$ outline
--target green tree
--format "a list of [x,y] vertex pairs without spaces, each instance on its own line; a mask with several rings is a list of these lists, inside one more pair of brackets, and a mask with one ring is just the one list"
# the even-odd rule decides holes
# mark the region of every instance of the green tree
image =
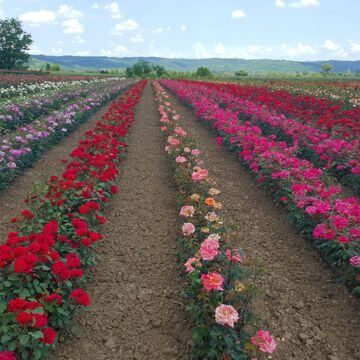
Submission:
[[157,64],[153,64],[152,67],[153,71],[155,72],[156,76],[160,78],[161,77],[165,75],[167,73],[164,66]]
[[45,68],[46,71],[51,71],[51,64],[50,63],[46,63]]
[[196,72],[196,76],[201,77],[211,77],[212,75],[212,74],[208,68],[206,67],[199,67]]
[[131,78],[135,77],[135,75],[132,67],[127,67],[129,68],[126,68],[125,72],[125,76],[129,78]]
[[238,70],[240,71],[236,71],[235,74],[237,76],[248,76],[248,72],[247,72],[243,70]]
[[332,68],[333,68],[331,64],[322,64],[321,67],[321,73],[325,75],[329,74],[332,70]]
[[60,71],[61,69],[59,65],[57,64],[53,64],[51,67],[51,71]]
[[19,20],[14,18],[0,20],[0,68],[7,69],[12,69],[21,66],[29,60],[30,55],[26,53],[30,46],[33,42],[30,34],[26,33],[22,28],[22,24]]

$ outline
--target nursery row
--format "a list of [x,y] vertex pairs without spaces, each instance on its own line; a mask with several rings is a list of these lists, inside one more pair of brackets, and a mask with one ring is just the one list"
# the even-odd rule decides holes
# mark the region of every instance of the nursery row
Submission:
[[29,124],[25,124],[29,118],[21,118],[24,124],[0,137],[0,189],[6,187],[21,171],[30,166],[49,148],[69,134],[73,130],[82,122],[86,121],[101,105],[115,97],[122,91],[129,86],[129,82],[111,82],[94,87],[78,90],[66,95],[58,96],[59,100],[62,98],[64,102],[56,101],[61,107],[56,111],[53,111],[50,115],[39,117],[34,120]]
[[239,119],[251,121],[255,125],[259,126],[265,134],[284,142],[298,152],[300,156],[312,162],[315,166],[322,167],[330,174],[335,177],[341,182],[353,188],[355,192],[360,192],[360,140],[356,139],[349,141],[336,138],[314,126],[308,125],[287,117],[285,115],[273,112],[268,106],[220,90],[218,84],[192,82],[191,86],[197,86],[198,91],[202,91],[202,95],[210,97],[214,101],[239,115]]
[[74,159],[67,166],[65,171],[61,177],[53,176],[43,189],[29,195],[25,201],[26,207],[19,216],[12,219],[15,229],[9,233],[5,244],[0,246],[0,358],[10,360],[17,358],[26,359],[41,359],[58,341],[58,332],[69,326],[75,310],[90,305],[90,299],[84,288],[86,281],[85,268],[94,265],[97,242],[101,239],[100,226],[107,222],[102,212],[107,202],[119,191],[114,182],[118,174],[117,165],[126,152],[126,136],[133,122],[135,110],[146,82],[142,81],[137,83],[118,100],[111,104],[107,112],[92,130],[87,132],[85,137],[71,155]]
[[277,345],[268,331],[262,330],[254,331],[257,325],[256,318],[252,312],[250,304],[255,292],[251,279],[253,270],[249,268],[241,248],[232,248],[230,244],[238,242],[235,233],[228,228],[222,213],[223,206],[216,197],[220,192],[216,187],[216,182],[209,174],[197,148],[196,144],[181,126],[181,118],[168,101],[168,96],[160,84],[155,81],[154,86],[161,116],[161,130],[166,141],[165,149],[174,172],[174,176],[179,192],[178,198],[180,203],[179,211],[182,233],[178,240],[179,258],[183,261],[187,275],[187,286],[186,293],[189,301],[187,307],[193,322],[192,332],[194,342],[193,359],[251,359],[273,353]]
[[293,94],[284,90],[271,90],[265,87],[257,86],[244,86],[236,84],[226,83],[217,84],[217,89],[221,89],[232,94],[259,104],[265,105],[273,110],[294,118],[298,121],[306,124],[315,126],[332,134],[337,137],[348,139],[357,138],[360,134],[360,107],[350,107],[343,101],[335,101],[325,98],[319,98],[314,96],[301,94]]
[[341,187],[330,183],[324,171],[316,167],[310,162],[297,156],[296,146],[288,146],[285,142],[276,140],[276,135],[267,135],[256,125],[249,121],[248,113],[228,109],[226,105],[211,96],[213,89],[194,83],[178,81],[163,80],[162,84],[176,94],[184,102],[193,109],[198,117],[209,127],[216,130],[218,143],[235,152],[246,167],[255,174],[259,185],[267,189],[281,203],[286,207],[293,221],[306,237],[310,238],[326,258],[339,272],[343,280],[352,287],[354,292],[360,292],[358,284],[360,280],[360,247],[359,242],[360,206],[356,197],[346,197]]
[[77,91],[84,90],[90,91],[92,89],[100,90],[104,87],[120,83],[114,79],[100,79],[102,80],[97,80],[82,82],[67,83],[66,87],[60,88],[30,96],[19,98],[12,98],[0,104],[0,133],[2,133],[13,130],[21,124],[25,123],[29,123],[39,116],[50,112],[50,111],[58,109],[61,105],[82,94]]
[[0,101],[13,96],[22,96],[43,91],[45,90],[58,89],[68,84],[83,84],[87,82],[96,80],[98,78],[91,76],[62,76],[40,75],[0,75]]
[[328,98],[333,101],[343,101],[350,106],[354,106],[355,107],[360,106],[360,87],[359,82],[348,81],[342,82],[307,81],[297,81],[275,80],[265,80],[267,81],[254,82],[254,84],[267,87],[276,90],[285,90],[295,94],[304,94],[314,96],[320,98]]

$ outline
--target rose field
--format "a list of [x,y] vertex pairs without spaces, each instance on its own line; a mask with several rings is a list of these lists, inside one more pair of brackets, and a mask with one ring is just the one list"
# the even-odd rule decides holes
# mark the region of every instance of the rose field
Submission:
[[162,79],[141,80],[116,76],[9,74],[0,75],[0,360],[34,359],[89,360],[128,359],[148,360],[205,359],[234,360],[288,359],[360,360],[360,342],[360,87],[357,81],[228,80]]

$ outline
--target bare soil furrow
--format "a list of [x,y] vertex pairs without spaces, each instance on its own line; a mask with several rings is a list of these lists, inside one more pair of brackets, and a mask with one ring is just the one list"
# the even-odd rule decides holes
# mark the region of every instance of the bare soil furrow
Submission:
[[75,330],[55,353],[56,359],[82,360],[121,359],[161,360],[189,359],[190,337],[188,327],[188,320],[180,293],[184,287],[181,278],[182,269],[177,265],[176,248],[176,238],[179,233],[175,203],[175,190],[163,146],[159,125],[159,118],[152,90],[149,83],[139,104],[134,125],[130,135],[128,155],[121,167],[120,194],[112,203],[108,216],[109,223],[101,249],[101,258],[93,278],[89,285],[89,290],[94,306],[86,313],[77,317]]

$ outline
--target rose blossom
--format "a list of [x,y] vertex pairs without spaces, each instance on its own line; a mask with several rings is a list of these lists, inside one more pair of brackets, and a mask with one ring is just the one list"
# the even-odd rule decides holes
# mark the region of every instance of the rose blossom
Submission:
[[233,250],[227,249],[226,251],[226,255],[227,259],[231,261],[233,263],[241,263],[243,262],[243,258],[242,257],[237,250]]
[[270,353],[270,354],[274,352],[277,346],[275,341],[268,331],[260,330],[255,334],[255,336],[251,338],[251,343],[254,345],[258,346],[259,350],[266,353]]
[[349,261],[351,266],[356,267],[360,267],[360,256],[352,256]]
[[237,311],[230,305],[221,304],[216,308],[215,313],[215,319],[218,324],[225,326],[229,326],[233,328],[234,328],[234,324],[239,320],[239,315]]
[[204,260],[214,260],[217,256],[219,252],[218,250],[219,246],[219,244],[218,240],[212,240],[207,238],[201,243],[200,250],[201,258]]
[[188,205],[183,205],[180,211],[180,215],[187,218],[188,217],[193,217],[195,210],[194,206]]
[[177,156],[175,160],[177,164],[178,163],[182,163],[181,164],[186,162],[188,160],[183,156]]
[[186,272],[192,273],[195,269],[194,266],[193,268],[194,263],[199,263],[196,265],[201,265],[199,261],[196,257],[192,257],[188,259],[184,264],[184,265],[186,268]]
[[220,192],[218,189],[214,188],[210,188],[208,192],[210,196],[214,196],[219,194]]
[[207,178],[208,176],[208,171],[205,169],[198,169],[197,171],[192,173],[192,180],[195,182],[199,182]]
[[223,287],[222,286],[224,279],[219,273],[215,272],[210,272],[206,274],[202,274],[201,277],[202,283],[206,292],[210,292],[211,290],[218,291],[223,291]]
[[182,231],[184,236],[188,236],[195,232],[195,226],[191,223],[184,223],[182,226]]

